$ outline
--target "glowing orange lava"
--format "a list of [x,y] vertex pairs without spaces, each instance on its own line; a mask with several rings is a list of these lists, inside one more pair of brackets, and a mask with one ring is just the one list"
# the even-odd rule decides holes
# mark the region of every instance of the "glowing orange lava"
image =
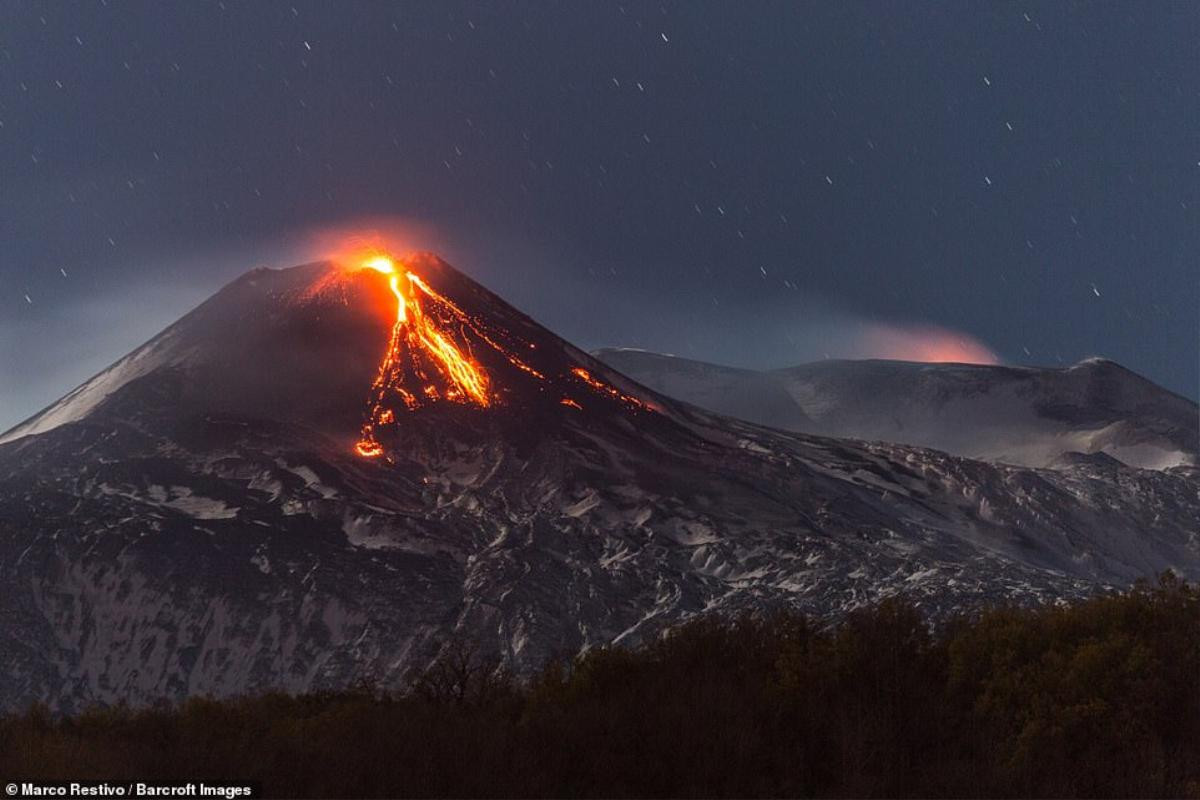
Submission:
[[621,401],[636,408],[646,410],[650,408],[647,404],[635,397],[623,393],[614,387],[594,377],[585,368],[577,367],[570,370],[574,375],[595,391]]
[[[496,326],[495,321],[471,315],[402,263],[373,249],[353,259],[353,270],[369,270],[385,276],[396,303],[396,314],[386,349],[372,385],[367,416],[354,450],[364,458],[376,458],[386,454],[377,434],[385,427],[396,423],[401,411],[415,411],[428,404],[445,400],[487,408],[500,403],[503,393],[493,388],[493,378],[519,377],[502,366],[504,361],[537,381],[547,381],[546,375],[515,355],[515,349],[537,351],[537,345]],[[581,382],[586,389],[624,404],[636,410],[656,410],[654,406],[625,393],[581,367],[569,368],[558,377]],[[472,345],[478,346],[488,365],[502,371],[492,376],[471,350]],[[558,403],[574,410],[583,410],[583,405],[571,396],[562,396]]]
[[[397,301],[397,313],[387,349],[372,387],[372,398],[369,416],[355,450],[364,457],[377,457],[385,452],[375,436],[376,427],[395,421],[395,410],[387,405],[389,394],[394,392],[409,411],[420,407],[422,401],[403,385],[408,370],[423,383],[421,391],[428,400],[445,399],[488,407],[493,401],[488,376],[479,364],[455,344],[449,331],[443,329],[441,319],[447,317],[466,319],[466,315],[453,303],[433,290],[415,273],[398,267],[392,259],[384,255],[375,255],[362,262],[361,267],[387,275],[390,289]],[[444,388],[441,392],[416,358],[406,358],[406,354],[426,356],[440,374]],[[437,313],[427,313],[426,303]]]

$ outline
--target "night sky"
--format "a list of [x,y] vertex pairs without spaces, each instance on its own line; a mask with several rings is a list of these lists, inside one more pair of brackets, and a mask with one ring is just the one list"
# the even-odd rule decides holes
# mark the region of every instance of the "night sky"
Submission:
[[665,3],[101,2],[5,2],[0,10],[0,430],[19,421],[146,339],[239,273],[256,265],[287,266],[313,257],[316,232],[380,226],[403,231],[403,247],[432,249],[580,347],[634,346],[746,366],[784,366],[825,357],[920,357],[929,340],[948,341],[1009,363],[1059,366],[1102,354],[1194,399],[1200,382],[1200,58],[1200,4],[1186,3]]

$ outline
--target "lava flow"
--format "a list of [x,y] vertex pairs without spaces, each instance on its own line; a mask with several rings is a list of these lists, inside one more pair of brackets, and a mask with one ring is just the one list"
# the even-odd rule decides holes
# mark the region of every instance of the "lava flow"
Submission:
[[[650,410],[650,406],[637,398],[623,393],[614,387],[597,379],[586,370],[581,367],[577,367],[571,370],[572,374],[598,393],[607,395],[619,401],[639,409]],[[566,398],[563,404],[581,408],[577,403]]]
[[[375,436],[376,427],[395,421],[395,412],[388,404],[393,393],[408,410],[414,410],[427,401],[444,399],[487,407],[493,402],[488,375],[480,365],[454,343],[443,318],[466,320],[466,316],[455,304],[432,289],[416,274],[401,268],[388,256],[375,256],[363,262],[360,267],[386,275],[397,302],[397,313],[386,352],[373,385],[369,417],[365,423],[356,450],[363,457],[377,457],[385,452]],[[444,387],[440,393],[436,381],[421,364],[429,361],[439,374]],[[409,371],[421,383],[420,396],[405,386]]]
[[[385,275],[398,307],[387,348],[372,386],[367,416],[355,449],[361,457],[375,458],[386,452],[377,435],[383,427],[397,423],[400,412],[415,411],[430,403],[445,400],[487,408],[497,404],[515,389],[511,385],[498,392],[493,383],[504,375],[492,375],[471,351],[471,344],[479,346],[489,367],[507,370],[504,362],[540,383],[548,380],[545,374],[515,355],[517,351],[537,350],[536,345],[478,315],[473,316],[434,289],[416,273],[385,255],[373,254],[358,263],[357,269],[370,270]],[[567,382],[578,382],[589,391],[639,411],[656,410],[653,406],[606,383],[582,367],[566,365],[550,383],[565,389]],[[568,395],[557,402],[576,411],[583,411],[583,404]]]

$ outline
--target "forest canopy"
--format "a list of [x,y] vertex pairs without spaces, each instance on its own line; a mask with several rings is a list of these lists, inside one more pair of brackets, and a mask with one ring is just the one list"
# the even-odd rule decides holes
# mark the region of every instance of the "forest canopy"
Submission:
[[99,709],[58,720],[39,707],[0,720],[0,774],[19,780],[242,779],[258,782],[267,796],[596,796],[909,796],[1200,797],[1200,590],[1167,574],[1159,582],[1069,605],[993,609],[931,629],[916,607],[898,598],[852,613],[833,627],[792,615],[733,619],[701,618],[637,649],[607,648],[548,664],[531,682],[513,682],[462,647],[453,647],[403,694],[370,689],[296,696],[273,694],[228,700],[192,699],[173,709]]

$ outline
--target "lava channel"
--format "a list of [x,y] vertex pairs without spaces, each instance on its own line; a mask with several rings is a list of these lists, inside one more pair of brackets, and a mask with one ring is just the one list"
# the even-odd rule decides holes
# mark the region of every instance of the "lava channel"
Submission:
[[[373,255],[358,266],[385,275],[398,307],[386,351],[372,385],[367,417],[355,448],[360,456],[372,458],[385,454],[377,435],[381,427],[396,423],[399,411],[414,411],[433,401],[446,400],[488,408],[500,401],[487,370],[470,353],[470,342],[479,342],[534,379],[545,382],[546,376],[515,355],[498,340],[512,339],[511,334],[494,332],[483,320],[470,316],[452,301],[434,290],[419,276],[385,255]],[[577,380],[594,393],[620,402],[636,410],[656,410],[652,406],[609,385],[579,366],[559,378]],[[584,405],[570,397],[563,397],[560,404],[581,411]],[[534,349],[534,344],[524,341],[523,346]]]
[[[394,395],[407,410],[415,410],[426,403],[442,399],[488,407],[494,400],[488,375],[479,364],[455,344],[441,318],[464,319],[468,316],[452,302],[432,289],[415,273],[399,267],[388,256],[377,256],[364,261],[361,266],[387,276],[390,288],[397,301],[397,313],[387,348],[372,386],[369,413],[356,446],[357,453],[365,457],[378,457],[385,451],[376,436],[377,428],[395,421],[395,411],[388,402]],[[431,364],[441,380],[431,375],[425,364]]]

